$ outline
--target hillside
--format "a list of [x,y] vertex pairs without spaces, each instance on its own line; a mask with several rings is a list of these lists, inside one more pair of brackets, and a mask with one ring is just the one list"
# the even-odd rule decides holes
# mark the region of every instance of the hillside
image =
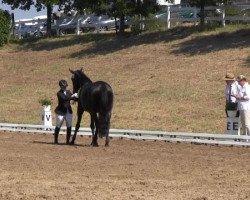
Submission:
[[[0,71],[1,75],[0,92],[0,122],[32,123],[39,124],[41,107],[38,100],[46,95],[53,100],[53,110],[57,104],[56,93],[58,89],[58,80],[63,78],[68,80],[71,89],[72,85],[68,68],[75,69],[83,67],[85,72],[93,81],[102,80],[109,82],[113,87],[115,94],[115,102],[112,121],[112,128],[122,128],[179,131],[220,133],[224,132],[225,123],[224,104],[224,85],[223,76],[227,70],[232,70],[238,74],[246,74],[250,79],[250,31],[249,26],[233,27],[229,26],[225,29],[219,29],[204,33],[195,32],[192,28],[184,27],[176,28],[170,31],[147,33],[137,36],[130,36],[119,38],[110,33],[97,35],[67,36],[59,38],[28,41],[22,41],[17,44],[11,44],[0,51]],[[89,115],[85,114],[83,125],[88,126]],[[75,111],[76,105],[73,105]]]

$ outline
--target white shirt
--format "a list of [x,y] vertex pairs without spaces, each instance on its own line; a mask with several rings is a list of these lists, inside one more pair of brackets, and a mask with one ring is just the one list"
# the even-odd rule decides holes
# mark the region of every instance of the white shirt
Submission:
[[243,87],[239,85],[238,86],[237,95],[240,97],[248,98],[248,100],[238,100],[238,109],[241,110],[250,110],[250,87],[248,83],[245,83],[243,86]]
[[[238,82],[236,81],[235,80],[232,84],[228,85],[226,85],[225,92],[225,97],[228,102],[230,102],[229,99],[230,101],[230,95],[231,95],[233,94],[237,94],[238,86]],[[235,97],[231,96],[231,102],[231,103],[235,103],[237,101]],[[230,93],[230,86],[231,88],[231,94]]]

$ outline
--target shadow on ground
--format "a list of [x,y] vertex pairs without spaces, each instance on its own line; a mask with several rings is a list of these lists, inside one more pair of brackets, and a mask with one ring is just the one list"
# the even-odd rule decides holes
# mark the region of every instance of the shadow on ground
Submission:
[[[226,49],[233,49],[237,48],[238,49],[250,47],[250,29],[242,29],[237,31],[231,32],[224,32],[216,34],[199,36],[196,37],[187,41],[182,42],[178,44],[173,47],[172,53],[177,54],[182,54],[191,56],[193,55],[200,54],[204,54],[216,51],[218,51]],[[249,63],[250,61],[250,57],[247,62]]]
[[250,56],[247,56],[249,57],[245,60],[247,61],[245,62],[247,67],[250,67]]
[[31,143],[39,144],[52,145],[56,145],[54,146],[58,145],[62,146],[77,147],[94,147],[92,145],[88,145],[80,144],[69,145],[65,143],[61,143],[55,144],[54,142],[50,142],[38,141],[34,141]]
[[80,58],[85,56],[98,55],[103,55],[111,53],[134,46],[145,44],[153,44],[159,42],[169,42],[171,41],[185,38],[198,30],[194,27],[177,27],[167,31],[162,31],[145,33],[136,36],[128,33],[123,36],[118,36],[113,33],[87,34],[79,36],[67,36],[59,38],[47,39],[34,39],[24,40],[20,41],[20,48],[17,50],[26,50],[41,51],[46,50],[48,51],[75,45],[91,43],[90,47],[74,53],[69,56],[75,58]]

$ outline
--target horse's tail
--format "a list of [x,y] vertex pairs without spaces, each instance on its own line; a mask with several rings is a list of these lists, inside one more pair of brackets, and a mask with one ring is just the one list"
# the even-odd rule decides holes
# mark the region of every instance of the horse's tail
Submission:
[[110,86],[108,88],[107,86],[105,90],[103,90],[100,100],[100,104],[99,121],[99,136],[106,136],[109,134],[110,124],[111,114],[113,106],[113,101],[114,97],[113,96],[113,92]]

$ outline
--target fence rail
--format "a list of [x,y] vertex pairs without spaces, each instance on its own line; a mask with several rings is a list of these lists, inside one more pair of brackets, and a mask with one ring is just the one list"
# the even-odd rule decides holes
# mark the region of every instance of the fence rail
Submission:
[[[118,138],[122,138],[135,140],[151,140],[155,141],[176,142],[192,143],[203,144],[224,145],[235,146],[239,146],[250,147],[250,136],[218,134],[198,133],[171,132],[163,131],[148,131],[144,130],[114,129],[110,129],[110,137]],[[16,124],[0,123],[0,131],[32,133],[45,134],[54,134],[54,126],[31,125],[29,124]],[[92,134],[90,128],[80,128],[78,135],[83,136],[91,136]],[[61,134],[66,134],[66,127],[61,127]]]

